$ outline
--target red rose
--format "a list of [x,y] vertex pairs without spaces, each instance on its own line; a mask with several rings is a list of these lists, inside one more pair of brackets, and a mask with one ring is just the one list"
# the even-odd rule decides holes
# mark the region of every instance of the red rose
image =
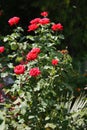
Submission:
[[41,16],[46,17],[48,16],[48,12],[44,11],[45,12],[41,12]]
[[52,61],[52,65],[57,65],[59,61],[58,59],[53,59]]
[[32,24],[28,26],[28,31],[32,31],[36,30],[39,26],[36,24]]
[[36,18],[32,20],[31,19],[30,24],[38,24],[41,19],[40,18]]
[[50,23],[50,19],[46,18],[44,18],[40,20],[39,23],[43,25]]
[[10,18],[8,22],[10,26],[12,26],[18,23],[20,19],[19,17],[12,17],[14,18]]
[[14,73],[19,74],[24,74],[25,68],[24,66],[20,64],[20,65],[15,66],[14,71]]
[[39,49],[41,48],[33,48],[31,51],[32,53],[39,54],[41,50]]
[[37,59],[37,54],[35,53],[29,52],[26,57],[27,60],[30,61]]
[[0,53],[3,53],[5,49],[4,46],[1,46],[0,49]]
[[35,67],[37,68],[34,68],[30,69],[29,74],[30,76],[35,77],[41,74],[41,70],[40,72],[39,68]]
[[59,31],[63,30],[63,26],[59,23],[57,24],[53,24],[51,28],[52,28],[53,31]]

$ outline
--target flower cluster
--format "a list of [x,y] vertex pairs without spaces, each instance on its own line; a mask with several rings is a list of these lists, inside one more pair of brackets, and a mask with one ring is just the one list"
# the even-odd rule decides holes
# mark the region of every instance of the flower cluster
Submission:
[[[41,49],[37,47],[38,48],[34,48],[30,51],[28,53],[26,56],[26,60],[24,63],[24,61],[20,62],[22,63],[14,67],[14,73],[18,75],[23,74],[24,74],[25,70],[25,64],[27,61],[27,63],[34,60],[38,58],[38,56],[41,51]],[[50,24],[50,20],[51,19],[47,18],[48,14],[48,12],[44,11],[45,12],[41,12],[41,16],[45,17],[43,18],[36,18],[30,21],[30,26],[29,24],[28,29],[29,33],[31,31],[33,31],[39,28],[40,24],[41,25],[45,26],[46,24]],[[35,67],[37,68],[31,68],[29,72],[30,76],[34,76],[33,77],[40,75],[38,74],[41,74],[41,70],[40,72],[39,68]],[[57,24],[52,24],[50,29],[54,31],[61,31],[63,30],[63,26],[59,23]],[[18,23],[20,19],[19,17],[12,17],[14,18],[10,18],[8,22],[10,26],[12,26],[16,24],[18,24]],[[52,59],[51,63],[53,66],[57,66],[57,65],[59,61],[58,59]],[[4,50],[4,47],[0,47],[0,52],[1,54]]]
[[[33,48],[26,56],[26,60],[28,61],[32,61],[38,58],[38,54],[42,51],[41,50],[40,48]],[[25,69],[24,65],[20,65],[22,64],[18,65],[14,68],[14,73],[19,74],[17,75],[21,74],[24,74],[25,70]],[[29,72],[30,76],[35,77],[39,75],[40,73],[41,75],[41,70],[40,72],[39,68],[36,67],[36,68],[29,69],[31,70]],[[59,60],[57,59],[52,59],[52,65],[55,66],[58,64]]]
[[48,24],[50,23],[50,19],[46,18],[41,18],[43,19],[39,18],[36,18],[30,21],[31,26],[30,24],[28,27],[28,31],[32,31],[36,30],[39,26],[39,25],[43,25]]
[[[48,12],[45,11],[41,13],[41,16],[45,17],[44,18],[36,18],[30,21],[30,25],[28,27],[28,32],[33,31],[37,29],[38,29],[39,25],[43,25],[48,24],[50,23],[50,19],[48,18],[46,18],[48,16]],[[9,25],[12,26],[18,24],[18,23],[20,20],[20,18],[18,17],[12,17],[14,18],[10,18],[8,21]],[[62,27],[61,23],[57,23],[59,24],[53,24],[51,28],[53,31],[62,31],[63,29],[63,25]]]
[[39,26],[40,25],[45,25],[50,23],[50,19],[45,17],[49,16],[48,15],[48,12],[44,11],[46,12],[42,12],[41,15],[42,16],[45,18],[36,18],[30,21],[31,26],[30,24],[28,27],[28,31],[32,31],[36,30]]
[[[26,60],[29,61],[35,60],[40,52],[41,52],[40,48],[33,48],[26,56]],[[19,75],[20,74],[24,74],[25,70],[25,69],[24,65],[20,65],[22,64],[15,66],[14,71],[15,74]],[[30,76],[31,76],[35,77],[39,75],[41,73],[39,69],[37,68],[32,68],[32,70],[31,68],[29,72]]]
[[[36,18],[30,21],[31,26],[30,24],[28,27],[28,31],[32,31],[36,30],[39,26],[39,25],[43,25],[48,24],[50,23],[50,19],[48,18],[46,18],[48,16],[48,12],[43,12],[42,11],[41,16],[45,17],[44,18],[40,19],[42,18]],[[53,31],[62,31],[63,29],[63,27],[61,23],[57,23],[59,24],[53,24],[51,28]]]

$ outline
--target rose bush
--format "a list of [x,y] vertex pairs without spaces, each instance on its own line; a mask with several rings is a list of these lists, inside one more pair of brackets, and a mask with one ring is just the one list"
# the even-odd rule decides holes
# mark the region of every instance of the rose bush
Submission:
[[[57,24],[53,23],[48,17],[48,12],[42,12],[41,15],[45,18],[36,18],[30,21],[28,28],[28,35],[24,37],[24,31],[21,27],[17,27],[17,28],[13,30],[12,34],[8,35],[3,38],[2,44],[0,48],[0,84],[2,84],[0,88],[2,93],[0,95],[1,109],[1,113],[3,110],[2,117],[4,118],[1,118],[3,123],[2,130],[52,130],[74,130],[85,127],[85,122],[83,117],[86,112],[84,108],[84,114],[80,116],[80,108],[75,109],[72,107],[74,103],[73,97],[74,95],[71,96],[72,93],[74,93],[75,87],[72,87],[71,80],[75,74],[72,65],[72,59],[67,50],[59,50],[59,45],[64,38],[62,34],[63,29],[63,25],[59,23]],[[20,18],[13,17],[8,21],[11,26],[19,23]],[[34,31],[34,35],[30,35],[30,31]],[[86,102],[84,102],[83,109],[85,106]],[[81,116],[82,120],[79,120]],[[79,98],[75,101],[79,100],[80,96]],[[74,121],[77,120],[77,122]]]

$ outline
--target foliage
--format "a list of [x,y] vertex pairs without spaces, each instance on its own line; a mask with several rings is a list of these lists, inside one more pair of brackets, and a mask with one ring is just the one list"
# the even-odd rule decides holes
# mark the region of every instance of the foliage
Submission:
[[[76,130],[85,129],[85,125],[86,123],[85,119],[86,109],[86,97],[82,95],[75,99],[74,94],[74,89],[70,81],[74,74],[74,71],[72,65],[72,59],[67,50],[62,50],[62,51],[57,48],[60,44],[64,37],[62,34],[63,26],[59,23],[55,31],[52,26],[56,24],[52,22],[44,15],[44,18],[40,18],[38,22],[34,24],[30,24],[28,27],[28,36],[24,35],[24,30],[20,27],[16,27],[11,34],[4,37],[3,38],[2,46],[6,49],[0,53],[1,58],[0,59],[0,70],[1,94],[3,99],[1,104],[0,102],[1,108],[1,113],[3,110],[2,121],[4,124],[5,130],[21,130],[19,129],[28,130],[65,130]],[[38,21],[35,18],[33,21],[34,22]],[[13,25],[17,24],[15,21]]]

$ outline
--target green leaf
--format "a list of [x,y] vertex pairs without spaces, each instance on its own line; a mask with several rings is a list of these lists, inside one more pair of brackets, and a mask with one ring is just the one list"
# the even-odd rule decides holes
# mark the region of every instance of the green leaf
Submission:
[[59,35],[58,36],[59,39],[64,39],[64,35],[61,34]]
[[17,43],[13,42],[11,44],[11,50],[16,50],[18,47]]
[[5,130],[5,119],[4,114],[1,110],[0,112],[0,130]]
[[23,60],[23,57],[18,57],[14,60],[17,62],[19,62]]
[[21,114],[24,115],[26,113],[27,103],[25,100],[24,102],[22,102],[20,106],[21,110]]
[[8,41],[8,37],[4,37],[3,41],[6,42]]
[[13,63],[9,63],[8,66],[9,68],[13,68]]
[[52,123],[47,123],[45,126],[45,128],[49,128],[49,127],[53,129],[57,128],[56,127],[56,125]]
[[30,41],[34,41],[34,37],[29,35],[25,38],[32,40]]
[[9,75],[8,74],[7,72],[5,73],[1,73],[1,77],[3,78]]

